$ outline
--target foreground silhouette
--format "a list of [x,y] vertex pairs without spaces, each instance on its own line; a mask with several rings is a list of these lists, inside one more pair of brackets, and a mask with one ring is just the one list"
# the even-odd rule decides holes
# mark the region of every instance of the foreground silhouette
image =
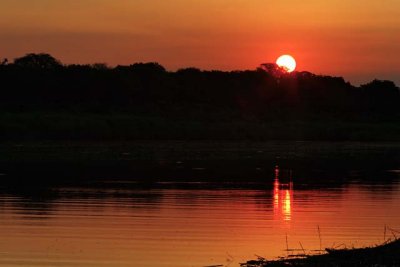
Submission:
[[274,64],[263,64],[255,70],[225,72],[221,71],[202,71],[193,67],[170,72],[157,63],[137,63],[127,66],[109,67],[105,64],[81,65],[65,65],[49,54],[29,54],[10,63],[5,60],[0,66],[0,78],[2,86],[0,102],[1,118],[3,122],[0,138],[4,140],[17,139],[150,139],[250,139],[361,140],[398,140],[400,131],[398,124],[400,112],[400,91],[393,82],[376,80],[356,88],[341,77],[320,76],[307,72],[287,73]]
[[354,267],[358,266],[362,267],[385,266],[400,266],[400,239],[396,239],[394,240],[385,242],[384,244],[374,247],[354,249],[326,249],[327,253],[320,255],[302,255],[299,257],[280,259],[282,260],[271,261],[261,258],[257,260],[252,260],[242,264],[243,267],[266,267],[301,266],[308,267],[306,266],[321,267],[333,266],[342,267]]

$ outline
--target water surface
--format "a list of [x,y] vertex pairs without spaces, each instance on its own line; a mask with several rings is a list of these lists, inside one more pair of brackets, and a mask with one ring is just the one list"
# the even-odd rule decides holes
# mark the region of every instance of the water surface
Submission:
[[260,256],[272,258],[289,253],[302,253],[303,249],[307,251],[328,247],[373,245],[393,236],[396,232],[384,229],[385,225],[400,230],[400,186],[397,170],[384,170],[376,174],[391,179],[378,182],[362,179],[357,172],[346,172],[344,182],[332,183],[323,179],[317,180],[297,179],[296,172],[277,168],[271,178],[249,185],[222,184],[207,182],[176,183],[172,182],[159,183],[146,187],[124,182],[103,186],[77,186],[42,188],[27,191],[7,188],[2,189],[0,195],[0,266],[202,266],[219,264],[236,267],[241,262]]

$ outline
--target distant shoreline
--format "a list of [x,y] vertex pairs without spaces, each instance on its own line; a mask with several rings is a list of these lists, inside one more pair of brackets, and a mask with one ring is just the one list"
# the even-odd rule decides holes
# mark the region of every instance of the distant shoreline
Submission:
[[19,186],[28,185],[76,183],[84,183],[90,181],[136,181],[140,183],[165,181],[182,182],[198,181],[213,182],[235,182],[241,186],[251,182],[264,184],[268,181],[272,181],[275,167],[294,170],[296,181],[311,181],[321,179],[339,184],[350,171],[357,177],[361,175],[373,180],[377,177],[386,177],[390,180],[397,177],[396,173],[386,173],[380,176],[373,173],[389,170],[397,171],[400,160],[400,142],[306,142],[284,141],[257,142],[241,141],[211,141],[143,140],[138,141],[97,142],[73,141],[17,142],[0,143],[0,164],[1,182],[6,183],[15,183]]

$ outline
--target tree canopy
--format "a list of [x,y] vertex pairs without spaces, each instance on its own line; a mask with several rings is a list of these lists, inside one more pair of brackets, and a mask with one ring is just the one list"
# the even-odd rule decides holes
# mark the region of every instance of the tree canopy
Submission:
[[17,67],[23,68],[38,69],[54,69],[58,68],[62,66],[61,62],[56,59],[50,55],[45,53],[36,54],[32,53],[31,53],[19,58],[15,58],[13,65]]
[[274,63],[267,63],[254,70],[224,72],[220,71],[203,71],[193,67],[170,72],[158,63],[136,63],[126,66],[109,67],[105,64],[79,65],[64,65],[50,54],[28,54],[11,62],[0,65],[0,78],[2,82],[0,110],[74,110],[103,112],[114,111],[121,111],[133,114],[150,114],[174,116],[210,118],[221,114],[226,117],[256,118],[261,119],[313,116],[362,119],[397,118],[400,113],[400,101],[399,88],[391,81],[375,80],[359,87],[355,87],[340,77],[323,76],[305,72],[286,73]]

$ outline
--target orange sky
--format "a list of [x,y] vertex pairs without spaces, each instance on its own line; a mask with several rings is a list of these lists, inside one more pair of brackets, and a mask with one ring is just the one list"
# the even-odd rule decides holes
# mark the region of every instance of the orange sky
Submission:
[[281,54],[291,53],[298,61],[298,70],[307,70],[318,74],[339,75],[355,83],[370,81],[375,78],[394,80],[400,86],[400,0],[310,0],[304,1],[288,0],[88,0],[0,0],[0,58],[6,57],[12,59],[29,52],[48,52],[65,63],[85,63],[106,62],[111,65],[132,63],[140,61],[157,61],[170,70],[192,66],[207,69],[235,70],[240,69],[255,69],[260,63],[273,62]]

